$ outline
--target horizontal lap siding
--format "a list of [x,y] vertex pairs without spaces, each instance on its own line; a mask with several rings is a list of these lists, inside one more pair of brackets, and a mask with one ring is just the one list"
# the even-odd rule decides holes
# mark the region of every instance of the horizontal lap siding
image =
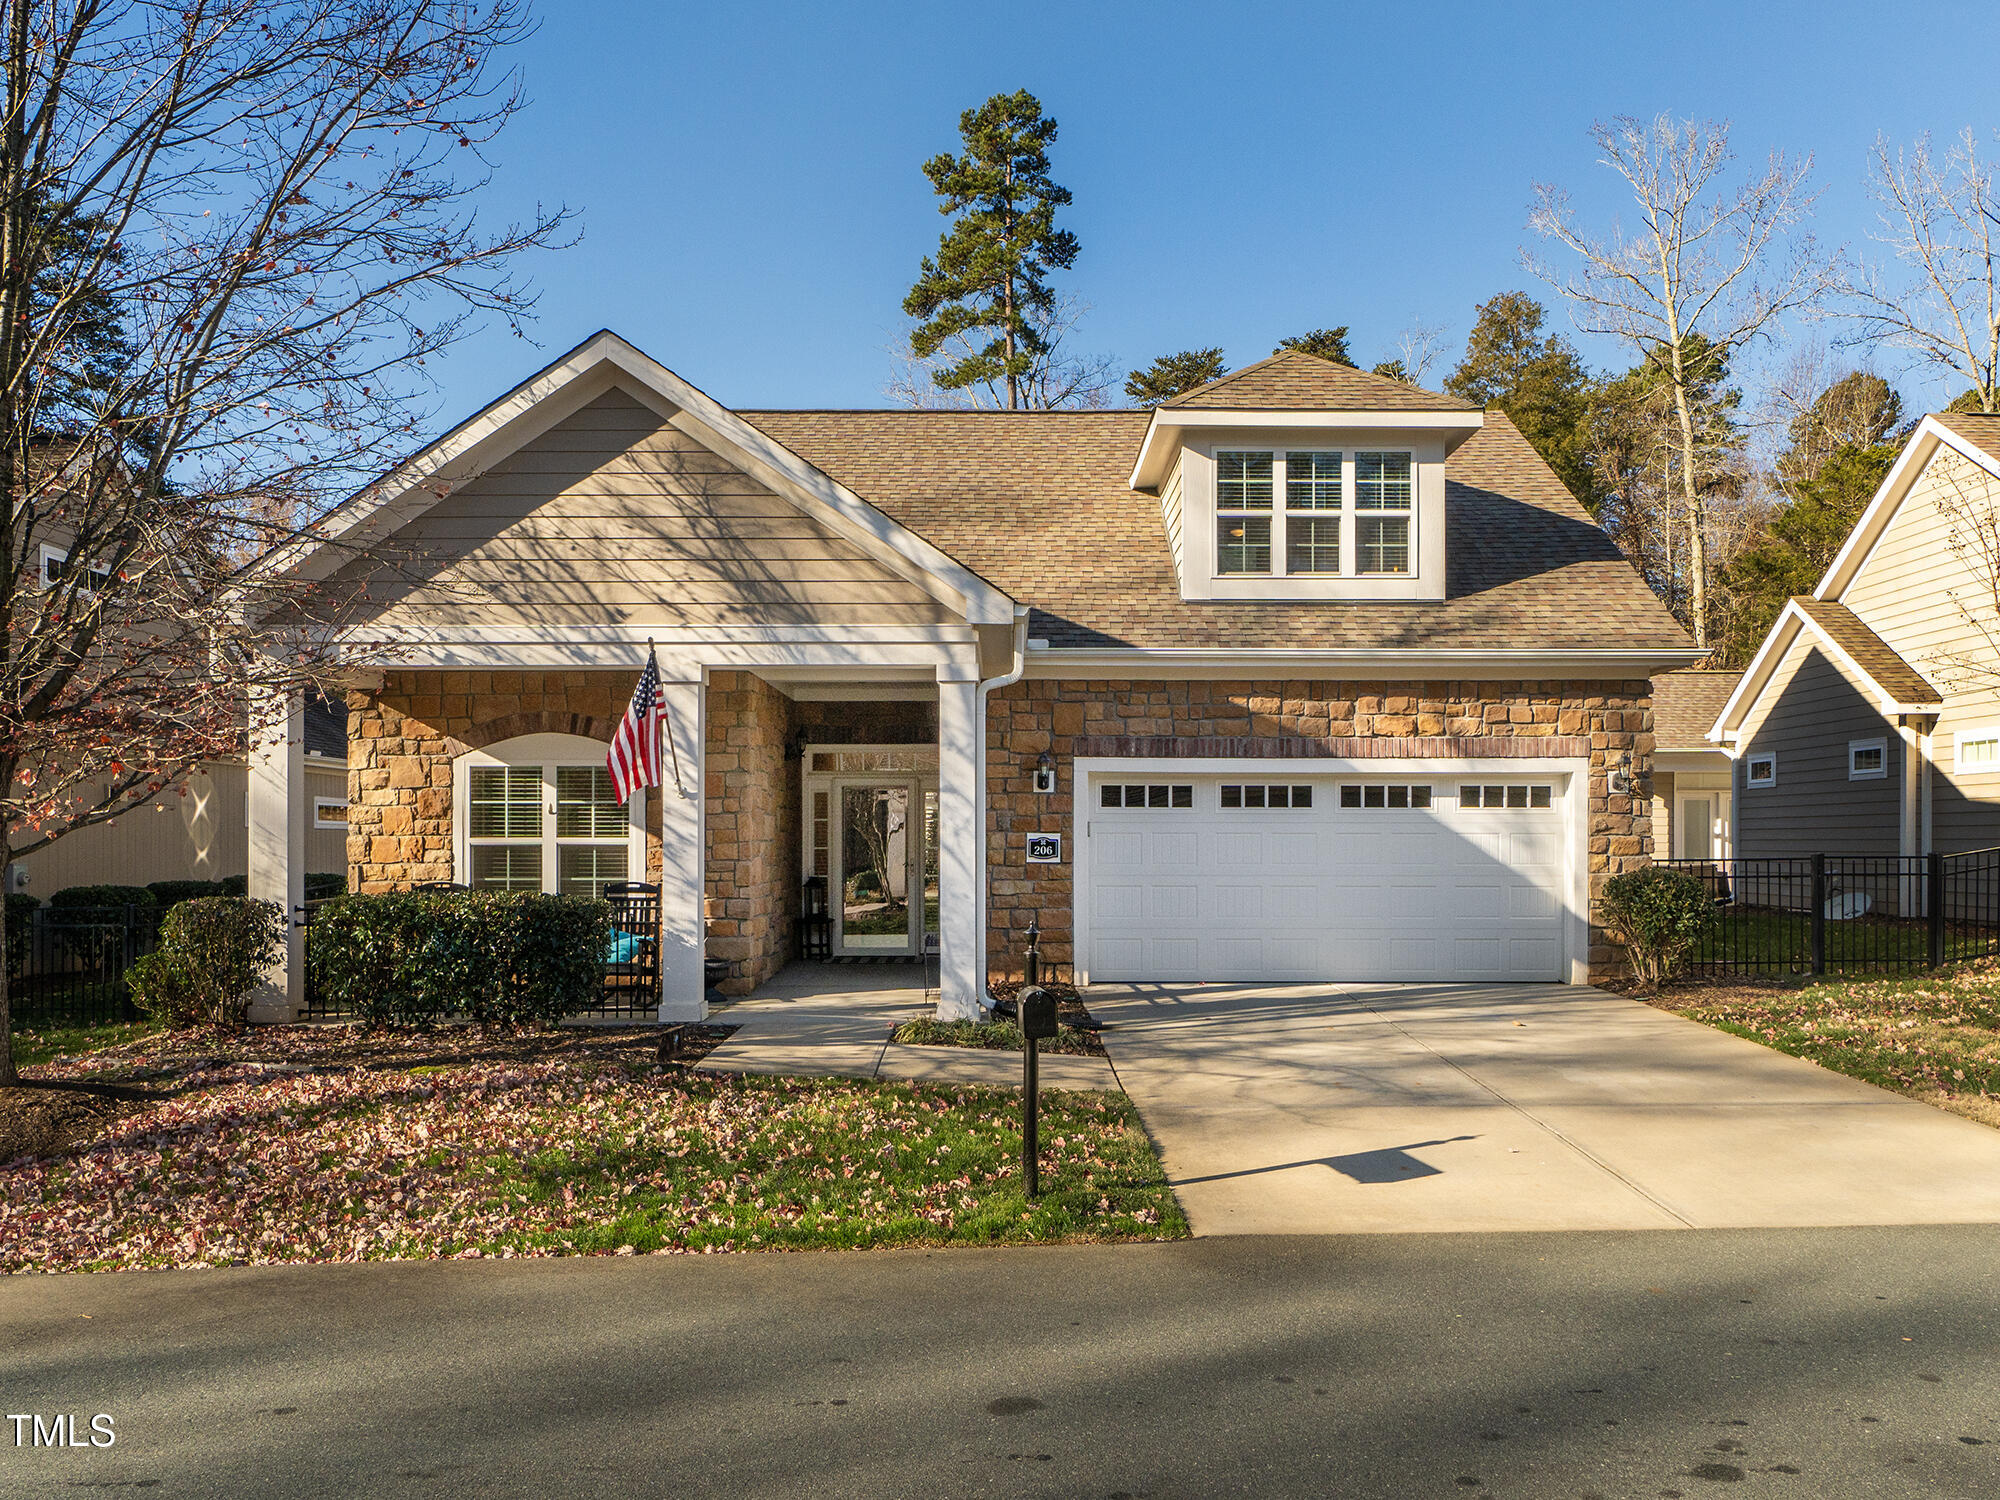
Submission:
[[950,615],[931,597],[618,390],[590,404],[400,529],[378,552],[385,561],[368,578],[370,597],[383,601],[382,625],[519,624],[944,623]]
[[1984,514],[2000,502],[2000,482],[1952,450],[1941,448],[1913,487],[1842,600],[1947,699],[1933,734],[1933,839],[1935,848],[1949,852],[2000,845],[2000,772],[1961,774],[1955,766],[1954,735],[1964,729],[2000,723],[2000,693],[1994,690],[1993,670],[1967,672],[1963,660],[1992,661],[1996,643],[1966,612],[1991,620],[1996,582],[1960,555],[1971,533],[1953,514]]
[[[1799,856],[1817,852],[1895,855],[1899,850],[1901,741],[1862,691],[1803,632],[1787,654],[1761,700],[1767,709],[1745,726],[1738,776],[1754,753],[1773,752],[1777,755],[1777,786],[1757,789],[1740,780],[1737,801],[1738,854],[1747,857]],[[1849,782],[1847,757],[1849,740],[1886,738],[1888,775],[1880,780]]]

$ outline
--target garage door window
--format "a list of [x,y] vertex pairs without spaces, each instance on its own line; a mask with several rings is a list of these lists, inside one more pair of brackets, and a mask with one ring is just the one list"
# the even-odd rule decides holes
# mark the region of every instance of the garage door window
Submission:
[[1226,809],[1267,808],[1274,809],[1299,809],[1312,807],[1312,789],[1311,785],[1225,784],[1220,789],[1220,806]]
[[1344,785],[1340,790],[1340,804],[1343,809],[1427,809],[1432,806],[1432,788],[1428,785],[1386,784],[1357,785]]
[[1192,809],[1193,805],[1193,785],[1155,784],[1107,784],[1100,788],[1100,804],[1106,808]]
[[1549,809],[1552,805],[1552,786],[1545,784],[1514,784],[1510,785],[1461,786],[1460,805],[1464,808],[1509,809]]

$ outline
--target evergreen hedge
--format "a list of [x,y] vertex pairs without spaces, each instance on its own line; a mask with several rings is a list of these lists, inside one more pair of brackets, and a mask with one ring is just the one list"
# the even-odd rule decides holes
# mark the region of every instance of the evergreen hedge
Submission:
[[141,1010],[173,1027],[208,1022],[231,1025],[242,1021],[244,1004],[252,987],[280,955],[287,928],[286,915],[278,904],[233,897],[199,897],[176,903],[164,918],[156,951],[136,959],[125,975],[132,1000]]
[[1636,978],[1650,989],[1679,973],[1693,949],[1714,920],[1714,901],[1703,881],[1688,873],[1649,866],[1613,877],[1603,887],[1599,908],[1606,930],[1623,945]]
[[490,1026],[547,1026],[599,1002],[610,935],[610,907],[602,900],[531,893],[415,891],[338,897],[318,910],[307,935],[307,975],[321,1001],[373,1024],[427,1026],[455,1017]]

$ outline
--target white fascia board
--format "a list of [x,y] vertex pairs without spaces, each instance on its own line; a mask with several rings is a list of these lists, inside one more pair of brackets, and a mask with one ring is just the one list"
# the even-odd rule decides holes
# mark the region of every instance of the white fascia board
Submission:
[[1447,454],[1484,426],[1484,413],[1476,411],[1288,410],[1231,409],[1155,409],[1127,486],[1135,490],[1147,490],[1163,481],[1176,440],[1162,435],[1194,428],[1283,429],[1345,429],[1438,431],[1445,433]]
[[726,644],[800,643],[866,646],[914,644],[977,644],[973,629],[965,625],[870,625],[822,626],[583,624],[544,628],[516,625],[427,627],[383,638],[364,625],[344,633],[346,643],[379,646],[389,651],[419,651],[432,644],[525,645],[560,644],[574,641],[597,645],[644,646],[647,642],[682,647],[712,642]]
[[1176,649],[1117,648],[1039,650],[1028,653],[1026,675],[1032,678],[1143,678],[1250,679],[1356,677],[1367,679],[1428,679],[1466,677],[1493,680],[1564,678],[1645,677],[1700,661],[1707,653],[1690,648],[1679,651],[1568,651],[1487,649],[1386,651],[1366,648],[1267,651],[1202,648]]
[[1867,564],[1911,488],[1925,471],[1940,445],[1948,448],[1999,478],[2000,470],[1993,457],[1928,414],[1920,423],[1812,594],[1815,599],[1838,601]]
[[1706,736],[1718,744],[1735,739],[1801,629],[1806,630],[1847,676],[1873,693],[1878,711],[1888,718],[1900,715],[1936,715],[1942,706],[1937,703],[1903,703],[1890,694],[1835,639],[1794,602],[1788,601]]
[[304,571],[344,542],[326,573],[354,548],[421,514],[461,485],[618,383],[612,372],[623,373],[661,416],[753,472],[753,476],[976,624],[1006,624],[1013,619],[1011,598],[618,336],[606,330],[497,401],[337,511],[340,523],[323,542],[280,549],[253,567]]

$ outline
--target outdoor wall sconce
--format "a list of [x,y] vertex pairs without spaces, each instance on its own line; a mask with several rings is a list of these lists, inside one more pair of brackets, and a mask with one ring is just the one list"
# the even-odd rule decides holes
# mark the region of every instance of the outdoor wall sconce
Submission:
[[1052,756],[1045,750],[1038,757],[1033,782],[1035,792],[1041,794],[1053,794],[1056,789],[1056,771]]
[[786,755],[789,760],[801,761],[805,758],[806,742],[806,737],[803,731],[793,733],[786,746]]
[[1633,793],[1632,759],[1629,751],[1622,753],[1617,763],[1609,770],[1607,778],[1608,791],[1611,795],[1628,796]]

